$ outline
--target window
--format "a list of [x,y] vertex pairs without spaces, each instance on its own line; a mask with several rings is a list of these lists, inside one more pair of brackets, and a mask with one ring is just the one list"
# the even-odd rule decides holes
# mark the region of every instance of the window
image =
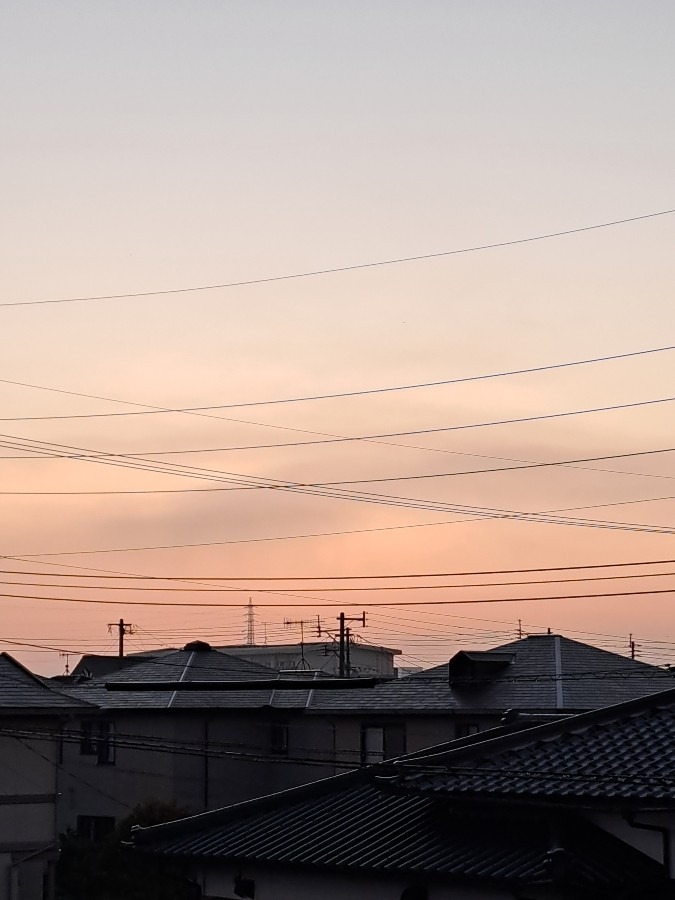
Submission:
[[80,746],[80,755],[96,756],[98,765],[115,765],[114,724],[108,720],[99,722],[87,721],[82,723]]
[[455,730],[455,737],[458,738],[466,737],[479,732],[480,728],[479,724],[474,722],[456,723]]
[[286,723],[278,722],[274,722],[271,726],[271,750],[272,754],[280,756],[287,756],[289,751],[289,728]]
[[363,725],[361,731],[361,765],[369,765],[404,755],[406,742],[405,728],[404,724],[386,724],[382,725]]
[[115,818],[106,816],[97,816],[81,815],[77,817],[77,835],[85,840],[94,842],[99,841],[111,834],[115,827]]

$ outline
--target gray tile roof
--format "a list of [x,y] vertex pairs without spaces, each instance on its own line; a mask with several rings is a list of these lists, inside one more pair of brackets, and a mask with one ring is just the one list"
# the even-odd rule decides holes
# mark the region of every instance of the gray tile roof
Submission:
[[[504,665],[485,667],[489,672],[476,682],[464,684],[460,680],[450,685],[447,664],[404,678],[391,680],[370,688],[342,690],[311,689],[294,691],[262,690],[183,692],[106,692],[104,682],[174,681],[229,680],[253,681],[276,676],[275,670],[212,648],[197,651],[179,650],[155,658],[135,657],[133,666],[67,690],[74,696],[85,698],[106,708],[150,709],[158,708],[192,709],[205,708],[240,709],[270,706],[282,710],[303,709],[309,714],[347,714],[418,715],[486,712],[497,715],[509,709],[553,713],[562,711],[572,713],[596,708],[653,693],[673,676],[663,669],[563,637],[544,635],[525,638],[484,653],[462,653],[469,662],[498,661]],[[563,677],[557,676],[557,655]]]
[[216,863],[220,860],[307,867],[350,872],[448,878],[522,886],[552,881],[552,848],[564,846],[569,864],[570,884],[578,887],[591,886],[654,884],[663,880],[661,866],[604,832],[580,820],[562,817],[553,822],[549,816],[498,811],[457,812],[424,795],[395,793],[375,783],[371,775],[358,773],[356,778],[348,776],[321,782],[311,787],[288,792],[164,826],[135,831],[135,844],[151,852]]
[[[558,635],[535,635],[494,648],[489,653],[513,654],[513,662],[481,681],[449,684],[448,664],[406,677],[397,684],[384,686],[372,692],[373,700],[379,692],[383,697],[397,691],[403,704],[419,704],[421,708],[443,708],[464,711],[475,710],[496,711],[510,709],[552,711],[559,709],[569,712],[589,710],[647,695],[662,689],[672,676],[665,670]],[[559,650],[560,676],[557,669],[556,646]]]
[[[204,645],[204,649],[184,649],[154,658],[135,657],[137,664],[110,673],[102,678],[70,687],[68,691],[71,695],[87,699],[105,709],[199,709],[208,708],[249,709],[269,706],[272,692],[268,689],[256,690],[248,686],[259,680],[268,680],[277,676],[276,670],[254,662],[250,662]],[[189,692],[171,691],[107,691],[105,683],[180,681],[242,681],[242,691],[193,691]]]
[[128,655],[123,657],[106,655],[92,654],[84,654],[73,669],[71,675],[71,681],[79,676],[97,678],[104,676],[121,669],[137,665],[141,662],[146,661],[147,657],[138,657],[134,655]]
[[675,687],[654,695],[497,738],[491,738],[490,732],[454,750],[451,743],[444,752],[412,761],[402,761],[399,766],[401,785],[425,794],[490,799],[503,798],[577,804],[581,801],[612,805],[630,802],[642,805],[675,806]]
[[87,708],[89,704],[78,700],[66,693],[53,688],[24,667],[8,654],[0,652],[0,709],[10,711],[28,711],[44,713],[58,713],[70,710]]

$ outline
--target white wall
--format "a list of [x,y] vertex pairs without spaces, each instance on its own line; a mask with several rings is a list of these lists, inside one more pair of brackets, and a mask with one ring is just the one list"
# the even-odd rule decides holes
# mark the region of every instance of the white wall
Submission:
[[[404,888],[419,881],[413,877],[407,878],[368,878],[329,872],[321,873],[304,873],[281,869],[255,869],[245,866],[239,874],[255,880],[255,900],[334,900],[399,900]],[[513,900],[514,891],[488,887],[478,887],[455,884],[443,885],[429,885],[428,900]],[[198,879],[207,898],[234,898],[234,877],[236,870],[232,867],[223,866],[200,871]],[[557,900],[559,894],[547,890],[541,891],[527,889],[527,897]]]

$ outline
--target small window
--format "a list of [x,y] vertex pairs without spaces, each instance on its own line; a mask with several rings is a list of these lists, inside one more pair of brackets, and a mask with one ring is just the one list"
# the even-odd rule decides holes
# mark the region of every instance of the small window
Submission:
[[467,722],[463,723],[458,723],[455,727],[455,737],[458,738],[466,737],[479,732],[480,731],[480,727],[478,723]]
[[96,756],[98,765],[115,765],[114,727],[113,723],[108,721],[96,722],[82,722],[80,745],[80,755]]
[[387,724],[380,726],[363,725],[361,732],[361,765],[368,765],[399,757],[406,753],[406,741],[405,726],[401,724]]
[[361,732],[361,764],[366,765],[375,764],[384,760],[384,728],[380,726],[363,726]]
[[80,743],[80,755],[97,755],[98,751],[97,748],[96,731],[98,723],[87,721],[82,723]]
[[81,815],[77,817],[77,832],[78,836],[85,840],[95,842],[103,839],[112,833],[115,827],[115,818],[106,816],[97,816]]
[[286,723],[276,722],[271,725],[271,753],[278,756],[287,756],[289,751],[289,728]]

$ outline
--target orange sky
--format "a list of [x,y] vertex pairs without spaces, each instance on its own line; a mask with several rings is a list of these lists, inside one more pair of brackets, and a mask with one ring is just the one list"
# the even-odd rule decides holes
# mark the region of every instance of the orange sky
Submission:
[[[149,291],[250,279],[500,242],[673,207],[672,31],[675,15],[669,3],[602,2],[537,6],[530,3],[345,2],[331,8],[306,2],[113,4],[23,2],[7,4],[2,17],[12,45],[0,64],[10,91],[3,117],[7,160],[3,177],[2,302]],[[675,330],[673,218],[669,216],[546,241],[395,266],[210,292],[73,304],[0,308],[0,379],[164,407],[217,405],[455,378],[668,345]],[[221,578],[482,570],[675,558],[672,535],[512,521],[455,522],[465,516],[273,491],[2,497],[0,537],[8,568],[58,573],[57,563],[130,573]],[[11,421],[17,417],[73,416],[126,410],[118,404],[0,383],[2,435],[122,454],[218,448],[311,439],[300,431],[349,436],[449,427],[675,396],[675,354],[665,353],[609,363],[414,391],[213,412],[217,419],[183,414]],[[675,447],[673,403],[635,409],[394,439],[415,447],[359,442],[151,457],[248,476],[306,483],[452,472],[500,464],[480,456],[544,461]],[[668,659],[675,641],[670,594],[512,605],[373,609],[365,638],[403,648],[407,666],[439,661],[470,640],[482,646],[512,637],[519,618],[532,630],[549,626],[624,649],[632,631],[644,659]],[[526,511],[595,507],[562,515],[675,527],[673,456],[661,455],[595,464],[595,471],[557,468],[354,486],[434,502]],[[129,647],[184,642],[195,634],[223,643],[244,635],[243,610],[131,607],[149,595],[132,591],[111,607],[4,597],[4,638],[76,650],[113,648],[106,624],[122,616],[139,627]],[[209,487],[208,482],[75,460],[10,458],[22,452],[5,448],[0,466],[0,492],[113,491]],[[344,595],[313,592],[317,608],[289,609],[288,599],[245,586],[223,602],[254,600],[270,641],[295,638],[282,619],[316,615],[333,622]],[[675,581],[657,579],[429,593],[464,598],[667,588]],[[58,653],[23,649],[16,654],[43,673],[63,670]],[[6,593],[75,597],[73,589],[5,586]],[[211,546],[101,553],[81,551],[207,543]],[[352,600],[419,599],[417,593],[348,595]],[[341,530],[360,533],[296,539],[287,536]],[[77,595],[113,599],[114,591],[77,591]],[[200,594],[165,594],[161,599],[198,601]]]

